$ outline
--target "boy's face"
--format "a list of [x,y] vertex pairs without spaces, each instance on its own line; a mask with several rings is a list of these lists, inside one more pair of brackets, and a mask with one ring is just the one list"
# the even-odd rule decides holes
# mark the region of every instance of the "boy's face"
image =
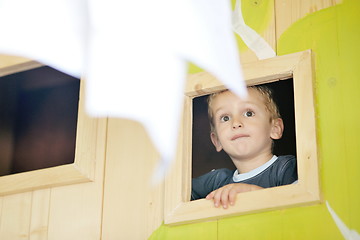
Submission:
[[238,159],[249,159],[265,153],[271,154],[272,140],[281,138],[283,129],[283,124],[281,119],[270,120],[270,114],[267,110],[262,96],[256,89],[249,89],[247,99],[241,99],[229,91],[220,94],[214,98],[212,103],[213,121],[215,128],[215,133],[211,133],[211,139],[216,148],[217,152],[223,149],[233,160]]

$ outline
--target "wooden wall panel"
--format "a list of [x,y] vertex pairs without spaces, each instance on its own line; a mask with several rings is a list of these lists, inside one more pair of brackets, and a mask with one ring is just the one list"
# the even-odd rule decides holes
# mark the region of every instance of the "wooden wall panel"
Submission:
[[44,189],[42,190],[34,191],[32,195],[31,212],[30,224],[29,231],[29,240],[48,240],[48,227],[49,213],[50,199],[51,189]]
[[[351,11],[341,15],[330,16],[338,13],[339,8],[344,11],[344,5],[329,9],[325,9],[334,6],[342,1],[311,0],[307,1],[301,0],[275,0],[276,10],[276,42],[278,42],[282,34],[289,29],[290,33],[284,34],[285,38],[277,53],[280,55],[312,48],[316,54],[316,99],[321,101],[316,103],[319,126],[319,139],[321,144],[317,147],[326,152],[321,152],[321,167],[322,192],[326,201],[330,200],[342,220],[351,228],[359,233],[358,208],[359,204],[349,207],[349,203],[359,202],[359,191],[354,187],[349,190],[349,182],[356,186],[356,181],[345,181],[346,176],[350,179],[357,179],[356,168],[351,168],[350,177],[343,169],[350,166],[359,166],[355,152],[358,152],[357,141],[351,144],[349,136],[356,138],[357,134],[350,135],[350,131],[358,133],[356,125],[352,125],[356,118],[354,106],[354,101],[358,95],[354,94],[358,88],[358,73],[355,78],[350,72],[354,72],[353,67],[357,64],[356,57],[358,53],[355,40],[359,35],[356,26],[359,22],[350,24],[349,20],[352,12],[357,15],[360,8],[354,8],[355,2],[359,5],[358,1],[347,1],[352,3]],[[253,214],[226,219],[218,222],[217,239],[265,239],[269,238],[280,239],[343,239],[324,203],[309,207],[283,209],[276,212]],[[346,52],[354,57],[339,62],[339,55],[345,57],[338,47],[341,43],[335,41],[337,33],[335,28],[341,26],[341,30],[348,33],[337,37],[349,47]],[[339,85],[344,85],[345,80],[336,74],[337,66],[342,64],[347,66],[349,76],[345,78],[348,85],[352,90],[340,91]],[[175,230],[189,232],[197,227],[195,223],[191,229],[186,226],[180,226]],[[344,92],[349,99],[345,102],[348,108],[347,113],[340,107],[344,98]],[[172,233],[176,231],[166,226],[160,230]],[[335,151],[342,153],[336,158],[330,155]],[[340,131],[344,129],[349,130],[346,137]],[[304,21],[298,25],[293,23],[303,18]],[[348,125],[344,127],[347,116],[349,116]],[[246,225],[250,222],[256,223],[249,227]],[[353,159],[348,158],[348,154],[353,154]],[[253,17],[263,18],[257,14]],[[310,21],[314,25],[308,26]],[[337,105],[330,104],[337,101]],[[153,239],[167,239],[163,237]],[[307,18],[310,13],[314,15]],[[342,21],[347,24],[340,25]],[[344,148],[345,143],[350,143]],[[323,136],[334,136],[328,138]],[[307,25],[300,25],[305,22]]]
[[107,119],[99,119],[98,123],[96,155],[96,164],[95,181],[88,183],[76,184],[60,187],[56,187],[10,195],[0,198],[0,239],[9,240],[19,240],[23,239],[32,240],[64,240],[68,239],[91,240],[99,240],[101,237],[101,231],[104,170],[105,150],[105,143],[107,123]]
[[17,194],[7,196],[2,198],[2,207],[0,219],[0,239],[19,240],[27,240],[29,237],[29,230],[30,226],[31,212],[32,192],[25,193]]
[[[266,1],[242,1],[242,11],[244,18],[245,24],[247,25],[259,34],[271,47],[276,53],[276,43],[275,20],[275,15],[274,0],[268,0]],[[259,60],[254,52],[248,48],[242,49],[242,43],[240,45],[241,52],[240,55],[241,59],[241,63],[247,63]],[[243,42],[240,37],[236,35],[239,42]],[[259,18],[258,15],[264,16],[263,14],[267,15],[267,17]]]
[[104,172],[105,150],[105,143],[104,138],[106,138],[107,120],[101,118],[98,122],[99,126],[97,134],[96,165],[95,179],[94,182],[79,184],[75,184],[51,189],[51,195],[50,202],[48,240],[55,240],[76,239],[83,240],[99,240],[101,233],[101,221],[103,202],[103,188]]
[[[94,182],[41,190],[6,196],[0,198],[0,239],[10,240],[25,239],[35,240],[40,239],[58,240],[73,239],[85,240],[100,239],[108,240],[115,239],[147,239],[155,229],[161,225],[163,213],[163,184],[154,187],[150,185],[151,177],[159,156],[152,145],[145,131],[140,124],[131,121],[110,119],[108,132],[107,161],[105,175],[105,187],[103,186],[104,174],[103,161],[105,152],[99,151],[99,160],[97,164],[101,166],[96,169],[96,177]],[[266,29],[255,29],[274,49],[279,38],[293,23],[307,15],[341,2],[341,0],[272,0],[275,14]],[[209,228],[212,232],[215,239],[227,235],[236,237],[238,232],[237,225],[241,225],[244,231],[242,235],[244,239],[250,231],[242,223],[249,219],[255,223],[259,222],[259,214],[245,216],[218,222],[212,222]],[[291,222],[293,218],[297,219],[299,224],[294,224],[293,228],[297,228],[298,236],[290,236],[294,239],[301,239],[306,231],[301,228],[304,216],[304,209],[295,209],[290,211],[288,218],[274,216],[279,223]],[[185,236],[187,232],[196,231],[196,224],[176,227],[164,227],[168,236],[177,236],[180,232]],[[250,50],[246,50],[241,53],[241,62],[250,62],[258,59]],[[276,235],[287,236],[291,233],[291,228],[280,227],[279,232],[272,232]],[[14,60],[5,61],[0,55],[0,68],[10,66]],[[263,18],[255,12],[258,6],[253,6],[243,10],[253,13],[256,18]],[[14,62],[26,64],[26,60],[18,59]],[[251,27],[255,25],[248,21],[247,24]],[[329,217],[327,211],[324,211],[324,216]],[[323,232],[318,232],[319,237],[324,231],[328,231],[324,228]],[[225,234],[225,230],[233,231]],[[103,132],[100,137],[106,137]],[[232,220],[236,223],[230,226]],[[209,230],[201,227],[205,232]],[[312,213],[310,217],[316,217]],[[327,221],[328,225],[333,221]],[[336,235],[335,239],[341,239]]]
[[[267,239],[270,240],[288,240],[283,238],[281,230],[282,226],[282,211],[273,211],[271,212],[267,212],[260,214],[255,218],[251,215],[246,215],[239,217],[229,218],[218,221],[218,240],[234,240],[238,239],[255,240]],[[238,234],[234,234],[236,228]],[[261,229],[261,231],[258,230]]]
[[342,0],[305,0],[307,1],[301,0],[275,0],[276,27],[276,39],[279,39],[282,33],[295,22],[309,14],[313,13],[322,9],[328,8],[342,2]]
[[109,119],[107,155],[104,195],[103,223],[102,236],[102,240],[123,239],[141,240],[148,238],[152,232],[160,226],[163,218],[163,183],[152,185],[152,179],[154,170],[158,163],[159,155],[152,144],[143,126],[136,122],[128,120],[114,119]]

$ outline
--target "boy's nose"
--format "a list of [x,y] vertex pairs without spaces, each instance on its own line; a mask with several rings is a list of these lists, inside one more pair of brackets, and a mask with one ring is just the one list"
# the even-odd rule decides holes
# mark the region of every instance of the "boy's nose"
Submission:
[[234,121],[233,124],[233,129],[235,129],[243,127],[243,124],[239,121]]

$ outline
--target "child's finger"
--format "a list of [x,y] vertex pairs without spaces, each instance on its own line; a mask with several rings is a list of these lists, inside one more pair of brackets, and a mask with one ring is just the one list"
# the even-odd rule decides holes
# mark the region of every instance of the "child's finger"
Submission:
[[221,194],[221,203],[224,209],[228,208],[229,198],[229,192],[231,188],[228,187],[224,187],[224,188]]
[[232,189],[233,190],[229,191],[229,203],[230,205],[234,205],[235,203],[237,192],[236,190]]
[[215,191],[217,190],[213,191],[206,196],[206,199],[209,200],[213,198],[215,194]]
[[214,201],[214,205],[215,207],[219,207],[221,202],[221,197],[223,189],[224,188],[219,188],[221,189],[217,189],[214,193],[213,199]]

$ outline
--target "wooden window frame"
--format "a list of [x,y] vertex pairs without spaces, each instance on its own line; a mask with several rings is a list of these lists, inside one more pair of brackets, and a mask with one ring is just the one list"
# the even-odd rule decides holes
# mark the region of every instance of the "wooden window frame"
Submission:
[[315,114],[314,103],[312,53],[310,49],[305,51],[244,64],[242,66],[245,80],[247,85],[256,85],[293,78],[294,93],[295,124],[298,174],[299,183],[238,194],[236,204],[227,209],[215,208],[212,201],[204,199],[189,201],[191,192],[192,124],[192,98],[205,95],[225,89],[225,86],[209,73],[203,72],[189,76],[185,92],[185,98],[183,120],[178,151],[173,168],[165,180],[164,223],[172,225],[202,221],[213,220],[232,216],[295,206],[315,204],[321,201],[318,171],[318,164]]
[[[91,118],[85,113],[84,98],[84,81],[80,81],[80,88],[76,140],[75,157],[73,163],[42,169],[3,176],[0,177],[0,196],[45,188],[55,187],[65,185],[80,183],[91,182],[95,180],[95,171],[97,159],[99,157],[100,148],[105,148],[106,134],[106,118]],[[15,61],[8,65],[0,65],[0,76],[4,76],[18,72],[30,70],[44,65],[34,61],[26,61],[20,58],[20,60],[15,59]],[[0,56],[0,58],[11,58],[11,56]]]

